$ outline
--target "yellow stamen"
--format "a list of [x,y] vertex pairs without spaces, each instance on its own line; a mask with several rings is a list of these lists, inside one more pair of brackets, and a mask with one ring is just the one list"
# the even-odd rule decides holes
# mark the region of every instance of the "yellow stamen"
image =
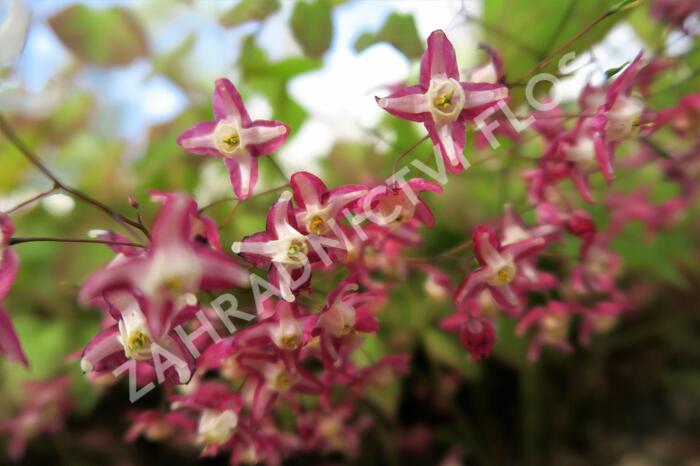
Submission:
[[451,91],[450,93],[446,93],[441,95],[434,99],[434,103],[435,107],[445,111],[449,110],[452,104],[452,100],[453,94]]
[[306,257],[308,250],[308,246],[305,240],[299,239],[295,239],[290,242],[287,253],[288,258],[292,260],[299,261]]
[[310,232],[316,235],[320,235],[326,232],[327,228],[326,227],[326,223],[323,218],[317,215],[312,218],[308,224],[308,228]]
[[149,336],[141,332],[137,331],[133,332],[128,341],[128,345],[131,350],[137,350],[135,351],[141,350],[149,346],[151,342]]

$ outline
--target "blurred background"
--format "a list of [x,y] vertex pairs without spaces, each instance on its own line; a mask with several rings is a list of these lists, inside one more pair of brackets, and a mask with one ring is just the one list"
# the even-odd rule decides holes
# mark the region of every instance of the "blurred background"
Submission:
[[[390,174],[394,158],[424,135],[420,126],[385,116],[373,99],[393,83],[415,82],[426,37],[435,29],[444,29],[455,46],[459,63],[465,70],[486,60],[476,45],[484,41],[504,54],[507,76],[519,76],[617,2],[601,0],[395,0],[391,1],[191,0],[87,1],[25,0],[33,15],[25,48],[18,60],[0,69],[0,111],[61,179],[130,216],[129,196],[139,201],[147,223],[155,212],[146,193],[148,189],[191,192],[202,206],[231,196],[228,175],[220,161],[186,155],[175,143],[176,137],[195,122],[210,118],[210,100],[214,79],[227,76],[241,91],[253,119],[278,119],[292,127],[292,136],[275,157],[287,174],[303,169],[321,176],[330,186],[382,179]],[[592,465],[700,465],[700,267],[696,205],[674,227],[650,238],[641,225],[632,224],[615,240],[615,251],[623,256],[625,290],[644,304],[610,331],[569,355],[546,350],[537,365],[526,362],[527,339],[515,336],[512,322],[499,322],[496,353],[485,361],[473,363],[454,337],[438,329],[437,322],[451,311],[449,304],[431,301],[423,290],[423,277],[405,277],[409,285],[396,289],[382,314],[380,334],[365,341],[362,352],[376,358],[388,353],[412,353],[411,374],[370,395],[365,409],[375,420],[356,458],[292,458],[288,464],[367,464]],[[24,382],[69,376],[70,409],[64,429],[34,438],[20,464],[91,465],[196,464],[197,451],[139,440],[128,444],[122,439],[130,424],[124,414],[129,408],[126,383],[98,387],[83,378],[74,354],[99,330],[100,314],[79,308],[75,296],[84,276],[114,256],[102,246],[37,243],[16,246],[21,262],[20,276],[6,301],[31,365],[30,370],[0,359],[0,419],[11,419],[28,400]],[[624,65],[643,49],[678,61],[660,80],[649,104],[657,110],[676,104],[678,97],[700,89],[697,69],[700,59],[697,37],[650,17],[648,1],[638,7],[603,21],[570,48],[578,54],[573,69],[554,89],[571,107],[585,83],[602,84],[606,70]],[[531,139],[518,147],[504,140],[498,157],[450,180],[444,196],[428,199],[439,219],[416,254],[438,253],[464,241],[474,225],[497,218],[504,203],[526,207],[520,173],[530,163],[506,157],[511,151],[540,156],[542,143]],[[58,192],[14,215],[18,236],[85,237],[90,230],[116,228],[111,218]],[[0,212],[51,188],[51,183],[5,140],[0,138]],[[248,201],[229,222],[232,204],[220,203],[207,212],[222,224],[223,246],[262,228],[271,196]],[[678,190],[656,167],[621,174],[614,187],[623,191],[649,185],[653,199],[667,199]],[[267,158],[261,158],[260,192],[284,183]],[[493,150],[469,148],[467,157],[473,161],[491,156]],[[425,161],[433,160],[430,146],[422,145],[414,154]],[[607,221],[604,207],[589,208],[601,225]],[[576,254],[578,242],[562,245],[563,253]],[[162,398],[146,398],[144,407],[160,406]],[[11,2],[0,0],[0,23]],[[0,447],[0,464],[12,464]],[[458,271],[465,265],[452,263],[445,266]],[[226,464],[214,458],[201,464]],[[601,178],[594,188],[606,192]],[[524,100],[516,94],[514,108]]]

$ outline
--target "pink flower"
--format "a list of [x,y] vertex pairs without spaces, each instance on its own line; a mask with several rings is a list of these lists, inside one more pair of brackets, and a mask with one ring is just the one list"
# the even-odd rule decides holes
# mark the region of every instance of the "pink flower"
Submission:
[[213,101],[214,121],[201,122],[183,133],[177,141],[182,148],[193,154],[220,157],[225,160],[235,194],[241,200],[248,198],[252,193],[258,178],[258,166],[257,157],[276,151],[286,140],[290,131],[287,126],[277,121],[259,120],[251,121],[240,95],[234,85],[228,79],[222,78],[216,81]]
[[659,112],[654,123],[654,129],[657,129],[667,124],[676,135],[682,138],[696,136],[700,134],[700,93],[683,96],[677,106]]
[[188,363],[189,368],[179,367],[175,380],[184,383],[191,376],[193,362],[181,341],[174,335],[174,328],[190,320],[198,308],[195,294],[201,291],[220,289],[247,285],[247,274],[244,269],[223,253],[192,239],[198,216],[196,203],[190,197],[179,194],[169,194],[153,226],[151,245],[138,256],[122,256],[107,266],[92,274],[83,285],[80,295],[82,303],[96,302],[105,304],[118,324],[104,330],[85,348],[81,365],[85,371],[98,371],[117,366],[127,358],[143,361],[151,360],[152,346],[155,342]]
[[502,82],[504,75],[504,67],[501,55],[495,50],[485,44],[479,44],[479,48],[486,52],[489,59],[488,63],[482,64],[474,67],[465,73],[465,79],[470,82],[475,83],[491,83],[493,84]]
[[523,317],[518,324],[516,330],[519,335],[523,334],[529,329],[535,327],[535,332],[530,343],[528,351],[528,359],[532,362],[536,361],[539,357],[543,345],[548,345],[553,346],[564,352],[570,352],[573,348],[569,341],[569,332],[572,319],[576,312],[576,306],[569,303],[557,301],[550,301],[546,305],[534,308]]
[[3,307],[2,302],[10,290],[15,280],[19,266],[19,260],[15,252],[10,249],[9,244],[10,239],[14,232],[14,226],[9,216],[0,212],[0,353],[6,355],[9,359],[18,361],[26,366],[30,365],[23,351],[9,316]]
[[540,236],[515,242],[508,245],[502,245],[501,240],[492,228],[487,226],[478,226],[473,233],[473,238],[475,254],[480,266],[466,277],[457,291],[455,299],[458,304],[475,295],[481,290],[488,289],[494,298],[500,305],[510,308],[518,307],[521,302],[513,285],[520,272],[523,260],[535,254],[545,246],[546,240]]
[[196,430],[196,425],[193,420],[179,412],[163,412],[156,410],[141,411],[129,413],[129,418],[131,422],[131,426],[125,435],[125,441],[132,442],[142,436],[153,442],[160,441],[170,438],[176,438],[179,440],[186,440],[186,436],[181,434],[193,432]]
[[0,421],[0,434],[9,434],[7,455],[14,461],[18,461],[23,457],[29,442],[43,435],[50,435],[59,433],[63,428],[65,419],[73,407],[69,392],[70,378],[66,376],[46,381],[35,381],[27,382],[24,387],[24,392],[26,396],[26,402],[21,412],[14,417]]
[[[551,225],[542,225],[530,228],[526,228],[519,216],[513,210],[509,203],[505,208],[501,223],[502,241],[503,246],[507,246],[521,241],[539,237],[547,239],[551,239],[558,229]],[[538,270],[533,257],[529,257],[520,261],[520,273],[518,274],[516,286],[526,290],[543,290],[554,287],[557,283],[557,279],[554,275]]]
[[428,227],[433,227],[435,220],[433,214],[425,202],[418,197],[421,192],[430,191],[440,194],[444,191],[439,184],[420,178],[414,178],[397,185],[389,184],[382,184],[373,188],[359,201],[356,209],[367,215],[373,223],[390,229],[394,229],[415,219]]
[[246,237],[240,242],[233,242],[232,247],[233,252],[240,255],[254,266],[268,270],[268,282],[277,288],[284,299],[290,302],[295,300],[295,293],[308,283],[310,279],[310,264],[317,259],[310,243],[311,237],[301,232],[294,217],[290,202],[293,194],[287,191],[281,195],[279,199],[269,210],[265,230]]
[[579,341],[584,345],[589,344],[594,334],[602,334],[610,331],[617,323],[621,315],[629,310],[628,304],[622,301],[610,300],[597,302],[594,306],[580,306],[579,312],[581,316],[581,321],[579,329]]
[[493,349],[495,342],[495,330],[492,322],[487,319],[479,317],[470,317],[462,325],[459,332],[459,338],[462,345],[470,354],[473,360],[479,360],[489,356]]
[[368,190],[365,186],[357,185],[348,185],[329,190],[319,178],[308,172],[295,172],[289,180],[293,190],[294,199],[298,207],[295,211],[295,218],[301,231],[319,236],[327,235],[335,225],[338,225],[340,216],[345,208],[350,208],[358,199],[367,194]]
[[696,0],[654,0],[651,6],[651,15],[660,21],[664,21],[685,30],[685,23],[686,19],[695,13],[700,12],[700,1]]
[[466,123],[480,114],[486,109],[508,98],[508,89],[501,84],[461,82],[454,49],[442,29],[432,33],[428,39],[428,46],[421,62],[420,84],[401,89],[384,98],[376,98],[379,105],[388,112],[400,118],[423,123],[436,149],[451,172],[459,172],[468,165],[463,153],[466,141]]
[[199,419],[197,430],[197,441],[203,448],[202,456],[215,456],[223,449],[231,445],[239,423],[239,417],[242,407],[241,394],[231,390],[229,386],[223,383],[214,381],[206,381],[198,385],[191,394],[183,395],[175,395],[170,398],[173,409],[183,409],[199,414]]
[[598,117],[603,115],[604,134],[606,143],[616,143],[637,133],[646,119],[644,118],[645,106],[640,100],[632,96],[631,93],[641,66],[642,51],[640,52],[621,74],[610,84],[607,90],[605,104],[600,108]]
[[379,327],[379,322],[375,316],[376,311],[386,300],[386,293],[379,291],[358,292],[359,288],[355,277],[351,276],[344,280],[329,294],[326,305],[320,313],[313,334],[319,337],[322,359],[328,366],[333,365],[338,359],[344,347],[354,349],[353,344],[356,340],[357,333],[375,333]]

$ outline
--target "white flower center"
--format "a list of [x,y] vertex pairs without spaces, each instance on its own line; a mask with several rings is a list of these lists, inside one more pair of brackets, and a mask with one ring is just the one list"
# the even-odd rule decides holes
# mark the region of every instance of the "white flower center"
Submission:
[[587,173],[595,172],[599,168],[595,154],[595,145],[593,139],[589,137],[579,137],[574,145],[565,148],[566,159],[574,163],[582,172]]
[[515,277],[517,273],[517,268],[515,264],[511,261],[506,261],[494,269],[493,273],[491,275],[488,279],[488,283],[493,286],[500,287],[505,286],[511,283]]
[[464,91],[458,81],[452,79],[446,80],[431,80],[428,92],[428,96],[430,100],[430,110],[436,123],[441,124],[450,123],[456,120],[463,108],[465,100]]
[[606,127],[606,136],[609,141],[613,142],[628,138],[639,130],[641,122],[641,117],[644,106],[642,102],[635,98],[620,96],[614,105],[606,114],[608,121]]
[[233,434],[238,422],[238,416],[234,411],[230,410],[220,411],[208,410],[204,410],[200,418],[198,426],[198,434],[200,443],[207,445],[219,445],[228,441]]
[[244,147],[241,139],[240,130],[235,122],[230,120],[222,120],[218,122],[214,132],[215,143],[217,150],[227,157],[233,157],[240,148]]
[[118,322],[119,332],[119,340],[123,347],[126,356],[131,359],[142,361],[151,359],[151,345],[153,341],[147,326],[146,320],[140,310],[133,308],[123,314],[123,318]]

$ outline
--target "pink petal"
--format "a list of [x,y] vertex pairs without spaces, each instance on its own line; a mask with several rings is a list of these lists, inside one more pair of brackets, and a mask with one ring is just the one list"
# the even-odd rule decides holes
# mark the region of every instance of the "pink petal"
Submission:
[[215,81],[215,89],[212,102],[214,115],[217,120],[222,120],[228,118],[234,118],[241,126],[246,127],[250,125],[251,121],[240,95],[235,86],[227,78],[221,78]]
[[181,146],[186,151],[193,154],[199,155],[222,156],[216,147],[214,133],[217,123],[213,121],[205,121],[195,125],[181,134],[177,139],[177,144]]
[[150,261],[145,259],[133,259],[118,265],[108,266],[98,270],[88,277],[84,283],[80,291],[79,296],[80,301],[84,304],[88,304],[92,299],[100,297],[104,294],[119,289],[124,290],[128,290],[142,278],[147,273]]
[[451,124],[436,125],[431,118],[424,123],[435,148],[439,151],[448,170],[453,173],[458,173],[464,168],[463,161],[464,157],[463,152],[466,141],[466,130],[464,124],[458,121]]
[[252,194],[258,179],[258,160],[248,153],[235,156],[234,158],[226,158],[225,160],[230,176],[231,183],[235,194],[239,200],[244,200],[250,197]]
[[335,218],[345,207],[352,208],[351,204],[364,196],[368,193],[368,187],[361,185],[345,185],[333,189],[327,194],[326,204],[330,206],[331,215]]
[[119,341],[119,334],[118,325],[114,325],[99,332],[87,345],[83,351],[81,359],[81,367],[85,372],[100,371],[111,371],[119,366],[127,360],[123,347]]
[[490,60],[493,65],[495,69],[498,82],[502,79],[504,75],[504,67],[502,58],[500,54],[494,49],[487,45],[482,43],[483,44],[479,44],[479,48],[485,51],[489,56]]
[[197,216],[197,206],[193,198],[184,194],[175,193],[168,196],[164,205],[159,212],[154,222],[151,235],[153,244],[155,248],[159,248],[169,246],[181,247],[186,244],[189,244],[191,236],[191,224],[192,218]]
[[472,120],[491,107],[495,105],[500,101],[508,102],[509,98],[509,91],[507,87],[501,84],[483,83],[461,83],[465,96],[465,100],[463,109],[459,116],[463,119]]
[[438,194],[442,194],[443,190],[442,186],[438,183],[429,181],[422,178],[415,178],[408,180],[408,184],[412,190],[417,192],[430,191]]
[[509,253],[516,261],[540,251],[546,244],[546,240],[541,237],[534,237],[513,243],[503,248],[503,253]]
[[455,302],[462,303],[467,299],[474,296],[479,292],[484,289],[487,285],[486,281],[489,274],[489,270],[485,268],[479,268],[470,273],[461,284],[458,289],[455,296]]
[[248,283],[248,272],[224,253],[205,247],[197,247],[196,254],[201,266],[202,274],[200,288],[204,290],[229,289],[227,288],[246,286]]
[[420,81],[423,86],[428,87],[432,79],[452,79],[459,80],[460,77],[454,49],[448,38],[442,30],[435,30],[429,37],[427,43],[427,48],[423,56],[421,63]]
[[472,239],[474,244],[475,254],[478,261],[481,265],[488,265],[500,263],[500,256],[499,252],[501,248],[500,240],[493,228],[486,226],[477,226],[472,235]]
[[609,109],[614,104],[620,94],[629,95],[634,84],[636,76],[639,70],[641,59],[643,55],[643,51],[640,51],[639,53],[620,76],[611,84],[607,92],[606,105]]
[[304,209],[310,206],[320,206],[322,197],[329,191],[321,179],[310,173],[301,171],[293,174],[290,179],[290,183],[293,191],[295,201],[298,206]]
[[415,86],[405,87],[395,92],[384,98],[375,97],[377,104],[387,112],[397,117],[407,120],[421,122],[431,118],[430,111],[430,104],[428,96],[425,94],[425,90],[420,84]]
[[422,223],[428,227],[432,228],[435,223],[435,219],[430,209],[424,201],[419,200],[415,207],[415,212],[414,216]]
[[276,151],[287,139],[291,129],[286,125],[278,121],[258,120],[253,122],[250,126],[241,130],[241,137],[247,149],[255,156],[265,155]]
[[520,306],[520,301],[518,297],[513,289],[510,285],[506,285],[502,287],[487,287],[496,302],[502,306],[506,308],[514,308]]
[[9,316],[4,309],[0,306],[0,353],[5,354],[9,359],[21,362],[23,364],[28,367],[29,365],[28,361],[23,351]]
[[15,280],[19,266],[19,259],[15,252],[7,248],[6,248],[0,260],[0,301],[3,300],[10,290]]
[[612,182],[614,177],[614,170],[612,163],[611,157],[613,150],[609,145],[606,145],[601,134],[596,132],[593,137],[595,152],[595,156],[603,175],[608,182]]

